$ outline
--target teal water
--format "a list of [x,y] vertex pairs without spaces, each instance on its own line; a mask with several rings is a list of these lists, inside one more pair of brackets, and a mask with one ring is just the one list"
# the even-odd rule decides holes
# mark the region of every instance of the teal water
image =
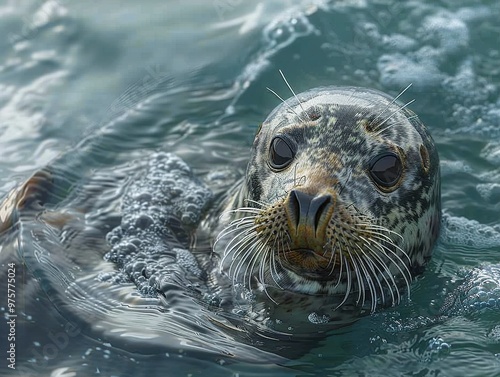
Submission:
[[[62,213],[71,220],[61,234],[46,223],[21,219],[13,229],[0,234],[1,276],[8,263],[17,263],[17,370],[9,370],[5,358],[0,359],[0,375],[36,376],[220,375],[423,376],[500,376],[500,276],[498,269],[500,246],[500,27],[500,5],[495,1],[284,1],[251,2],[233,1],[85,1],[54,0],[48,1],[7,1],[0,4],[0,112],[0,198],[44,166],[49,166],[54,175],[56,191],[52,192],[47,207],[57,224]],[[119,200],[128,181],[145,166],[141,163],[154,151],[170,151],[180,156],[217,192],[222,192],[243,173],[256,127],[279,102],[265,87],[270,87],[286,98],[290,95],[277,70],[282,69],[296,92],[323,85],[354,85],[379,89],[395,96],[412,82],[402,101],[416,100],[411,107],[429,128],[439,148],[442,172],[443,232],[431,262],[424,274],[413,283],[411,297],[397,307],[378,312],[332,334],[296,360],[280,360],[228,342],[248,358],[230,360],[207,352],[185,353],[167,347],[169,330],[165,314],[154,309],[156,302],[139,300],[132,290],[104,292],[94,278],[111,267],[101,260],[107,246],[103,236],[116,225]],[[5,321],[0,325],[2,355],[7,335]],[[7,300],[2,292],[0,309],[5,315]],[[6,293],[4,277],[0,287]]]

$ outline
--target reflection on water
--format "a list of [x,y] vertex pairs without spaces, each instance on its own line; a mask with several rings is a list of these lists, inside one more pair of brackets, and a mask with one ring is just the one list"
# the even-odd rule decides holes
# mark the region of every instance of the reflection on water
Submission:
[[[7,263],[15,263],[18,304],[17,341],[17,367],[22,375],[189,375],[297,375],[296,371],[334,375],[459,375],[498,376],[498,303],[499,201],[500,169],[498,156],[500,121],[498,25],[499,5],[493,1],[420,2],[292,1],[285,5],[279,0],[259,4],[231,2],[229,7],[215,8],[212,3],[178,2],[141,6],[131,2],[87,5],[63,1],[31,2],[22,6],[0,5],[0,31],[24,37],[0,42],[0,191],[6,204],[0,209],[0,255],[2,274]],[[264,351],[240,328],[203,305],[204,286],[172,291],[168,298],[140,293],[135,283],[120,274],[128,263],[114,258],[107,234],[122,224],[122,199],[147,168],[146,164],[156,152],[173,152],[187,162],[196,177],[219,198],[243,173],[256,126],[278,102],[265,88],[269,87],[288,98],[288,90],[276,70],[282,68],[297,93],[313,86],[336,84],[374,87],[395,95],[412,81],[412,89],[405,95],[436,139],[442,162],[444,222],[442,238],[424,275],[413,283],[411,300],[358,321],[307,347],[300,343],[292,345],[304,355],[293,362]],[[175,241],[177,249],[187,249],[194,240],[189,232]],[[160,272],[179,277],[185,276],[168,269],[168,260],[156,261]],[[10,190],[38,170],[26,187]],[[165,256],[175,260],[190,256],[172,251]],[[6,328],[1,324],[0,336],[4,340]],[[131,263],[131,272],[141,267]]]
[[[241,360],[262,365],[280,361],[279,357],[237,341],[221,328],[234,326],[201,305],[203,290],[200,270],[190,252],[181,248],[190,246],[189,228],[199,222],[200,211],[209,198],[209,194],[181,160],[170,154],[158,154],[153,158],[97,172],[80,184],[72,182],[70,195],[57,197],[57,173],[47,174],[40,173],[24,185],[22,200],[18,200],[16,209],[4,208],[20,218],[22,226],[17,237],[12,239],[12,245],[18,252],[18,267],[22,261],[29,280],[36,277],[34,302],[29,304],[34,317],[26,316],[25,320],[43,325],[56,309],[64,326],[48,333],[48,344],[37,337],[25,337],[21,343],[30,351],[17,361],[27,361],[22,370],[34,372],[75,366],[85,371],[88,363],[94,367],[93,352],[107,360],[114,354],[133,354],[130,363],[139,363],[142,357],[171,360],[185,359],[221,364]],[[76,359],[62,361],[60,355],[69,355],[73,353],[82,354],[84,361]],[[33,292],[24,291],[23,296],[29,299]],[[100,346],[90,346],[87,337]],[[54,309],[44,314],[43,307]],[[38,297],[44,297],[44,304],[39,303]],[[234,327],[233,332],[245,332]],[[143,372],[151,373],[155,366]]]

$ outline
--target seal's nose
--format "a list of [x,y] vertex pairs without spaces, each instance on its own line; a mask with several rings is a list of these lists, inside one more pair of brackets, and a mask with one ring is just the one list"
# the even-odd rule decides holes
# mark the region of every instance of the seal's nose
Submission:
[[297,233],[301,231],[301,228],[308,228],[313,230],[313,234],[316,235],[318,229],[322,218],[333,201],[333,198],[329,195],[313,196],[297,190],[292,190],[289,195],[287,202],[287,211],[291,221],[295,225]]

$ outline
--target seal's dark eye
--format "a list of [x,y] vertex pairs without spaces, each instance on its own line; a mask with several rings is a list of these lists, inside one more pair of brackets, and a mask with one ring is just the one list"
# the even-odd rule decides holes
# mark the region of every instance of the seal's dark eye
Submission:
[[270,164],[272,168],[278,169],[282,169],[289,165],[293,159],[295,154],[294,147],[293,149],[292,144],[281,137],[277,136],[272,139],[270,147]]
[[373,180],[379,185],[384,188],[389,188],[393,186],[397,183],[401,176],[402,172],[402,164],[400,159],[398,155],[391,153],[386,153],[378,156],[373,159],[370,164],[369,172]]

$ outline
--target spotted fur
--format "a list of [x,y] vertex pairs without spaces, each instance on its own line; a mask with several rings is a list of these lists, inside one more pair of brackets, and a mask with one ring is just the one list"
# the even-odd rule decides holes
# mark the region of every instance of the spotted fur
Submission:
[[[220,232],[214,250],[220,259],[220,273],[227,276],[233,283],[245,285],[266,308],[265,318],[276,324],[286,317],[288,326],[293,317],[296,324],[313,322],[310,316],[323,318],[322,322],[345,322],[358,317],[360,313],[373,311],[379,305],[396,304],[414,276],[420,273],[430,257],[439,232],[440,218],[440,180],[438,155],[430,134],[413,112],[381,92],[353,87],[323,87],[304,92],[280,105],[268,116],[256,136],[245,177],[228,203],[228,211],[220,226]],[[285,209],[290,191],[297,188],[311,194],[328,193],[334,200],[325,233],[325,261],[317,254],[313,259],[295,252],[285,252],[290,238],[290,228],[286,222]],[[372,158],[385,152],[396,153],[403,163],[402,177],[394,190],[386,190],[377,186],[367,173]],[[293,162],[284,170],[278,172],[269,165],[270,140],[277,135],[286,135],[297,147]],[[313,270],[322,267],[333,271],[323,279],[313,279],[303,270]],[[354,277],[347,281],[348,272]]]

